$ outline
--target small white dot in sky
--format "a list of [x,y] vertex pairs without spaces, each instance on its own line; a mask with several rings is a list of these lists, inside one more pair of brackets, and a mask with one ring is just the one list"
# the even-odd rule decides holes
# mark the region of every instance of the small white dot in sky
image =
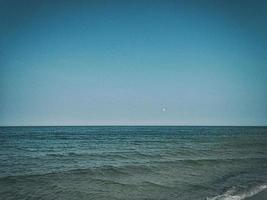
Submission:
[[166,108],[162,108],[162,112],[165,112],[166,110]]

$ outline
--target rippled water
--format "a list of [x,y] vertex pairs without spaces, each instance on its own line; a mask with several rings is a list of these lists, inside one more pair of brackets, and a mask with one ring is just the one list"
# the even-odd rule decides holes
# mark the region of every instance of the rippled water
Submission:
[[229,199],[235,195],[241,199],[267,187],[267,127],[161,127],[157,126],[137,127],[126,127],[113,126],[110,127],[0,127],[0,199],[112,199],[179,199],[183,200],[202,199]]

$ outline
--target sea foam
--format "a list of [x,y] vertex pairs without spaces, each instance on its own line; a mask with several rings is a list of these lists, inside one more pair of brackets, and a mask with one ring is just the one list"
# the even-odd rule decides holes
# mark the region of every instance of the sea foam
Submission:
[[207,200],[241,200],[245,199],[249,197],[251,197],[266,189],[267,189],[267,185],[263,184],[265,185],[261,185],[251,188],[251,189],[240,194],[233,194],[236,193],[236,190],[234,189],[227,190],[226,192],[220,195],[213,197],[209,198],[208,196]]

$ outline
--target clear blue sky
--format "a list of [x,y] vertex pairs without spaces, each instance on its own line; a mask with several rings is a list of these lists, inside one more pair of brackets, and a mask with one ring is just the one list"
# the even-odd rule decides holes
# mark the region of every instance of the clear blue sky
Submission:
[[108,124],[135,125],[139,124],[164,125],[267,125],[267,1],[146,1],[49,1],[0,0],[0,125],[99,125]]

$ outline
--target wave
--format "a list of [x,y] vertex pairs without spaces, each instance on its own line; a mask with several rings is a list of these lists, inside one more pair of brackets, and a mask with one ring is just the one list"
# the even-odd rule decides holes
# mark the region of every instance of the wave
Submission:
[[267,185],[266,184],[262,184],[264,185],[261,185],[254,187],[247,191],[245,191],[239,194],[234,194],[238,192],[233,188],[228,190],[224,193],[220,195],[214,197],[206,198],[206,200],[242,200],[253,196],[261,192],[266,189],[267,189]]
[[68,173],[82,174],[87,173],[97,176],[113,176],[126,175],[139,174],[152,173],[156,173],[157,171],[157,169],[155,169],[151,166],[141,165],[130,165],[118,166],[104,165],[104,166],[86,169],[77,169],[68,171]]
[[225,162],[240,161],[257,160],[267,160],[267,158],[265,157],[248,157],[232,158],[208,158],[202,157],[204,158],[185,158],[177,159],[162,161],[154,161],[157,163],[165,163],[182,162],[216,162],[220,161]]
[[[83,165],[67,165],[61,168],[52,167],[48,168],[44,167],[39,170],[33,171],[25,171],[20,173],[16,173],[12,175],[8,173],[2,175],[0,178],[12,176],[44,175],[54,173],[89,173],[92,175],[102,175],[106,174],[111,176],[114,175],[127,174],[129,175],[147,173],[154,174],[159,174],[167,168],[173,167],[178,168],[192,167],[207,166],[215,164],[219,165],[222,163],[244,162],[252,162],[257,164],[261,164],[261,167],[266,166],[267,158],[224,158],[217,159],[209,158],[172,159],[168,158],[167,160],[150,158],[142,160],[137,159],[134,161],[128,162],[127,154],[121,155],[115,154],[102,154],[98,153],[92,154],[84,153],[83,156],[89,159],[101,160],[108,159],[114,159],[125,160],[122,162],[116,162],[116,165],[107,163],[93,166],[89,164]],[[68,156],[72,159],[77,156],[82,156],[79,154],[71,152],[66,154],[46,154],[46,156],[54,157],[58,159],[60,155],[62,157]],[[228,175],[222,179],[228,179],[228,176],[232,175]],[[221,178],[219,182],[222,182]],[[142,155],[140,152],[140,156]],[[236,175],[236,171],[234,174]]]
[[4,176],[0,177],[0,181],[5,179],[10,179],[15,180],[13,179],[27,178],[43,176],[51,176],[60,175],[58,176],[65,175],[83,175],[81,176],[87,175],[93,177],[113,177],[129,175],[136,174],[144,174],[149,173],[156,174],[158,170],[154,167],[145,165],[125,165],[121,166],[103,165],[104,166],[86,168],[72,169],[65,170],[52,172],[33,174],[16,175],[12,175]]
[[121,152],[106,152],[100,153],[102,152],[96,153],[92,153],[82,152],[76,153],[78,152],[59,153],[49,153],[45,154],[45,156],[52,157],[83,157],[102,158],[116,158],[121,159],[136,158],[161,158],[162,156],[161,154],[143,153],[144,152],[134,151],[123,151]]
[[173,187],[165,185],[161,183],[151,182],[153,181],[147,181],[139,182],[138,184],[129,182],[125,183],[126,182],[122,182],[115,180],[111,180],[104,178],[93,178],[89,181],[92,183],[97,183],[103,185],[113,185],[120,186],[126,188],[133,188],[133,189],[138,187],[140,188],[144,188],[144,187],[148,188],[148,187],[156,189],[157,188],[163,188],[170,189]]
[[125,159],[128,157],[121,155],[117,154],[105,153],[82,153],[71,152],[67,153],[49,153],[44,156],[53,157],[72,157],[70,158],[77,157],[82,157],[99,158],[110,158],[114,159],[115,158],[121,159]]

